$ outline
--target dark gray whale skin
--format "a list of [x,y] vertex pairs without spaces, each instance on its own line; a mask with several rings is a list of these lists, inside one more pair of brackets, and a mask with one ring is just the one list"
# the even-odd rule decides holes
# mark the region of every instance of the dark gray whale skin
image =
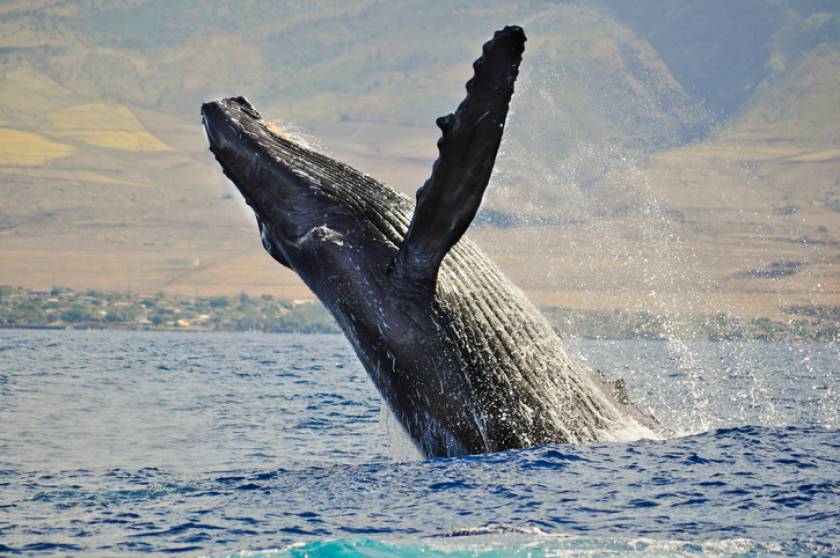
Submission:
[[476,213],[494,165],[526,38],[521,28],[512,25],[496,32],[474,65],[475,75],[467,84],[467,96],[455,112],[436,121],[443,133],[432,175],[413,201],[361,172],[300,145],[266,123],[242,96],[203,104],[203,121],[212,153],[255,212],[264,248],[280,263],[294,270],[335,317],[389,407],[418,447],[428,457],[483,453],[551,443],[582,442],[653,437],[660,431],[655,421],[636,410],[622,391],[567,354],[560,339],[540,313],[470,240],[462,237]]

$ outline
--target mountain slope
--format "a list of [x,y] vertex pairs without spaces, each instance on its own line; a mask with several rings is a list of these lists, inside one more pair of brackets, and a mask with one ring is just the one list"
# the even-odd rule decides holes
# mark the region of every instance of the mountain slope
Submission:
[[[436,154],[434,118],[456,107],[480,44],[505,23],[521,23],[530,37],[497,167],[475,235],[529,293],[542,303],[615,308],[692,309],[679,298],[704,299],[703,311],[725,310],[741,300],[747,313],[775,313],[783,296],[801,303],[837,303],[838,177],[837,7],[821,2],[698,3],[683,1],[445,4],[377,1],[272,3],[195,0],[175,2],[109,1],[0,2],[0,264],[0,283],[41,287],[57,285],[194,293],[269,292],[297,298],[311,296],[295,277],[262,254],[250,216],[210,158],[198,123],[198,107],[204,99],[242,93],[290,132],[410,194],[426,179]],[[769,281],[757,272],[776,261],[804,262],[791,276]]]

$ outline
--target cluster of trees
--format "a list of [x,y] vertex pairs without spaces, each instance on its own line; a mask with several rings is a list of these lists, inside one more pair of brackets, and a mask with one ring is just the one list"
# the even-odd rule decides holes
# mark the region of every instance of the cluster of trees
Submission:
[[301,303],[276,299],[271,295],[252,297],[244,293],[234,297],[168,297],[162,293],[150,296],[100,292],[96,290],[78,291],[57,288],[50,291],[33,291],[0,286],[0,327],[62,327],[212,330],[254,330],[272,332],[335,332],[339,330],[322,305],[307,302]]
[[636,339],[649,339],[653,340],[673,338],[715,341],[728,340],[797,341],[840,342],[840,322],[837,318],[840,313],[839,307],[809,306],[805,307],[790,307],[782,310],[791,318],[776,320],[764,317],[745,319],[719,314],[711,316],[687,316],[681,317],[657,315],[646,312],[631,313],[622,311],[582,310],[558,307],[544,308],[543,312],[555,328],[563,335],[593,338]]
[[337,326],[329,314],[320,304],[314,303],[296,304],[290,301],[277,300],[271,295],[262,295],[254,298],[242,292],[237,298],[220,296],[201,300],[202,304],[207,304],[213,329],[222,330],[255,330],[269,332],[330,333],[339,331]]

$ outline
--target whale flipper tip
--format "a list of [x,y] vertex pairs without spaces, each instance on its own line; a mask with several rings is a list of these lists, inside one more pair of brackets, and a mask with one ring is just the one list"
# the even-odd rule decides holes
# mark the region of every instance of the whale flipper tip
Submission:
[[520,26],[508,26],[496,32],[491,40],[484,44],[481,57],[473,64],[475,74],[466,84],[467,96],[455,112],[438,118],[436,122],[443,133],[438,143],[439,156],[433,167],[432,175],[418,191],[416,207],[409,229],[392,266],[394,278],[398,282],[433,288],[442,259],[462,236],[475,216],[490,178],[503,133],[506,118],[526,39],[524,32]]

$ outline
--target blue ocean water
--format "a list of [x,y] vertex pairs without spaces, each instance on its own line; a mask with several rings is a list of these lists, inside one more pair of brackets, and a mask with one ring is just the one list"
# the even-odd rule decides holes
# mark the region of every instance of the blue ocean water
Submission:
[[379,398],[345,340],[339,336],[0,330],[0,555],[37,554],[100,556],[177,553],[187,556],[516,556],[832,555],[840,553],[840,347],[828,345],[572,341],[573,348],[610,377],[624,376],[633,398],[680,434],[675,439],[624,444],[560,445],[454,459],[420,460],[381,406]]

